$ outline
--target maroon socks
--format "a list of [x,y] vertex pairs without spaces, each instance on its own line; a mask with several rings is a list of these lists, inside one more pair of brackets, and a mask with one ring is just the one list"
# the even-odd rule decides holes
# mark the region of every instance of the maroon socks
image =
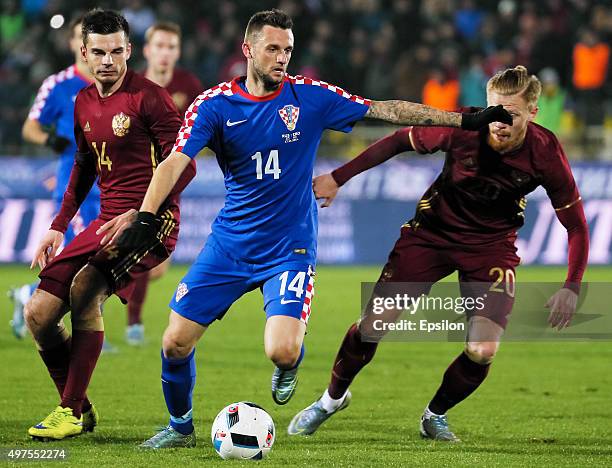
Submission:
[[336,357],[332,371],[332,375],[331,382],[328,388],[329,396],[334,399],[339,399],[343,396],[353,380],[360,370],[371,361],[377,349],[378,343],[373,343],[363,342],[358,328],[357,324],[353,324],[349,329],[344,339]]
[[128,325],[138,324],[142,323],[142,310],[145,300],[149,283],[149,275],[148,272],[137,277],[134,281],[135,283],[132,294],[129,298],[127,306],[128,312]]
[[463,351],[451,364],[444,373],[442,383],[435,395],[429,404],[428,408],[432,412],[440,415],[444,414],[451,408],[465,399],[479,387],[486,377],[490,368],[490,364],[483,365],[472,361]]
[[86,396],[86,392],[94,369],[101,352],[104,336],[104,331],[98,331],[73,330],[72,345],[66,382],[63,392],[61,406],[72,408],[74,417],[80,417],[82,410],[88,410],[85,406]]
[[[39,353],[59,393],[60,397],[62,397],[66,384],[70,362],[71,344],[70,338],[53,348],[39,351]],[[82,411],[88,411],[92,406],[85,395],[83,402]]]

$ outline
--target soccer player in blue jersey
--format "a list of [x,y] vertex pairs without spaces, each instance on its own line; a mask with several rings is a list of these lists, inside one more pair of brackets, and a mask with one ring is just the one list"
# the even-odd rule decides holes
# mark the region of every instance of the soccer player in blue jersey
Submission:
[[[23,138],[29,142],[48,147],[59,156],[53,198],[59,210],[70,176],[76,150],[74,135],[74,105],[77,92],[93,82],[93,78],[81,56],[80,49],[82,42],[82,34],[81,29],[82,17],[77,17],[69,23],[69,46],[75,57],[75,63],[69,67],[48,77],[41,86],[22,129]],[[66,245],[93,220],[98,216],[100,204],[98,187],[94,185],[65,234],[64,241]],[[13,319],[11,324],[14,335],[18,338],[23,338],[27,332],[23,314],[23,308],[38,285],[38,282],[9,290],[9,295],[14,301]]]
[[206,146],[212,149],[225,176],[226,202],[212,226],[212,232],[194,264],[179,284],[170,303],[170,320],[163,337],[162,364],[162,385],[171,423],[141,446],[148,448],[194,446],[195,435],[192,419],[192,393],[195,382],[195,346],[209,325],[222,318],[233,303],[248,291],[258,288],[262,291],[267,319],[264,338],[265,353],[276,366],[272,379],[272,397],[277,404],[287,404],[297,385],[297,369],[304,355],[303,340],[311,310],[316,254],[317,209],[312,190],[313,164],[322,133],[327,129],[349,132],[354,123],[364,118],[378,119],[402,125],[443,125],[475,129],[491,121],[511,122],[510,116],[500,108],[490,108],[479,114],[450,113],[403,101],[373,101],[352,95],[335,86],[303,77],[291,77],[286,73],[293,49],[292,19],[281,10],[257,12],[249,21],[242,49],[247,61],[247,75],[216,86],[202,93],[189,108],[172,153],[156,170],[139,213],[129,211],[102,227],[124,248],[135,248],[155,234],[159,219],[156,214],[160,205],[187,164]]

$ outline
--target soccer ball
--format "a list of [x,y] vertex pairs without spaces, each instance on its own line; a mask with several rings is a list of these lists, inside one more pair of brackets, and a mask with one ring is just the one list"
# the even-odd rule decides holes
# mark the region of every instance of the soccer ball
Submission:
[[259,460],[266,456],[271,449],[275,439],[275,429],[273,421],[269,414],[262,407],[250,402],[239,402],[230,404],[220,411],[213,422],[211,430],[211,437],[214,448],[223,459],[250,459]]

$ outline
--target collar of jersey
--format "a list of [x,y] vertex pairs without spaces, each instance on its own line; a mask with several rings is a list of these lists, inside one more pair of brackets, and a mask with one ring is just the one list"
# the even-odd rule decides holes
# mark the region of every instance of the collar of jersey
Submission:
[[245,81],[247,76],[241,76],[233,79],[231,83],[233,93],[236,93],[249,100],[257,102],[268,101],[275,99],[282,91],[284,84],[287,80],[286,76],[279,87],[274,93],[262,97],[254,96],[243,90],[239,83],[241,81]]
[[79,72],[78,68],[76,64],[71,65],[74,69],[74,75],[78,77],[84,81],[88,84],[90,84],[94,82],[92,79],[90,79]]

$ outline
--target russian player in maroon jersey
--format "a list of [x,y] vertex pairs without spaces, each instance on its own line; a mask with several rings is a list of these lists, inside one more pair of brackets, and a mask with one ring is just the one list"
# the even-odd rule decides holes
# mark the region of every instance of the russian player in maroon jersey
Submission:
[[143,54],[147,62],[147,66],[144,77],[165,88],[171,96],[177,107],[181,118],[189,106],[204,89],[199,79],[192,73],[177,66],[180,54],[182,32],[178,24],[166,21],[155,23],[145,32],[145,44],[143,50]]
[[[127,60],[130,56],[129,27],[125,19],[116,12],[96,9],[89,12],[83,19],[83,40],[82,53],[95,79],[94,83],[80,91],[75,101],[75,135],[77,150],[70,180],[59,212],[37,249],[32,264],[41,266],[40,284],[25,308],[26,322],[37,344],[41,356],[60,394],[61,402],[49,416],[28,431],[31,436],[42,439],[60,439],[93,430],[97,422],[97,413],[87,398],[86,391],[101,350],[104,333],[101,306],[113,292],[125,301],[131,293],[135,278],[165,260],[173,249],[177,238],[179,218],[178,193],[195,174],[194,164],[184,171],[181,179],[165,201],[161,217],[140,221],[154,224],[158,236],[136,251],[123,251],[114,244],[106,242],[107,233],[99,228],[114,218],[118,224],[124,220],[123,213],[140,205],[157,164],[169,154],[182,121],[169,95],[164,89],[127,69]],[[101,195],[101,214],[56,257],[66,229],[97,177]],[[65,327],[62,318],[71,309],[72,338]]]
[[[180,26],[171,22],[158,22],[148,28],[145,34],[145,44],[143,50],[143,54],[147,62],[147,68],[143,74],[148,79],[166,89],[171,96],[182,118],[189,105],[203,91],[203,86],[198,78],[190,72],[175,66],[180,58],[181,32]],[[136,281],[133,293],[127,303],[128,319],[128,325],[126,331],[126,340],[130,345],[137,346],[144,344],[144,326],[142,322],[142,311],[148,288],[149,281],[157,279],[164,275],[170,265],[170,258],[151,270],[149,275],[141,275]]]
[[[513,124],[494,123],[477,133],[454,128],[411,127],[402,129],[375,143],[353,160],[329,174],[314,179],[315,196],[325,199],[322,206],[329,206],[341,186],[354,176],[407,150],[420,153],[447,152],[443,171],[419,201],[414,218],[404,225],[380,277],[378,287],[395,282],[411,283],[416,289],[414,295],[427,294],[432,284],[457,270],[463,293],[475,284],[487,284],[487,294],[483,309],[468,315],[468,336],[464,350],[449,366],[436,393],[421,417],[421,433],[424,437],[448,441],[459,441],[449,428],[445,413],[469,396],[485,379],[497,350],[513,304],[515,269],[519,262],[514,243],[517,229],[523,225],[525,196],[541,185],[545,188],[558,218],[568,232],[569,263],[566,283],[545,305],[550,308],[549,324],[559,329],[568,326],[576,309],[577,298],[588,255],[588,229],[579,193],[563,150],[553,133],[532,122],[536,114],[541,85],[536,77],[528,74],[525,67],[519,66],[498,73],[489,80],[487,87],[488,105],[502,105],[513,116]],[[374,356],[381,335],[372,340],[375,316],[369,308],[363,319],[350,327],[336,357],[329,386],[321,398],[295,416],[289,427],[289,434],[311,434],[330,416],[348,405],[351,396],[348,389],[355,376]]]

